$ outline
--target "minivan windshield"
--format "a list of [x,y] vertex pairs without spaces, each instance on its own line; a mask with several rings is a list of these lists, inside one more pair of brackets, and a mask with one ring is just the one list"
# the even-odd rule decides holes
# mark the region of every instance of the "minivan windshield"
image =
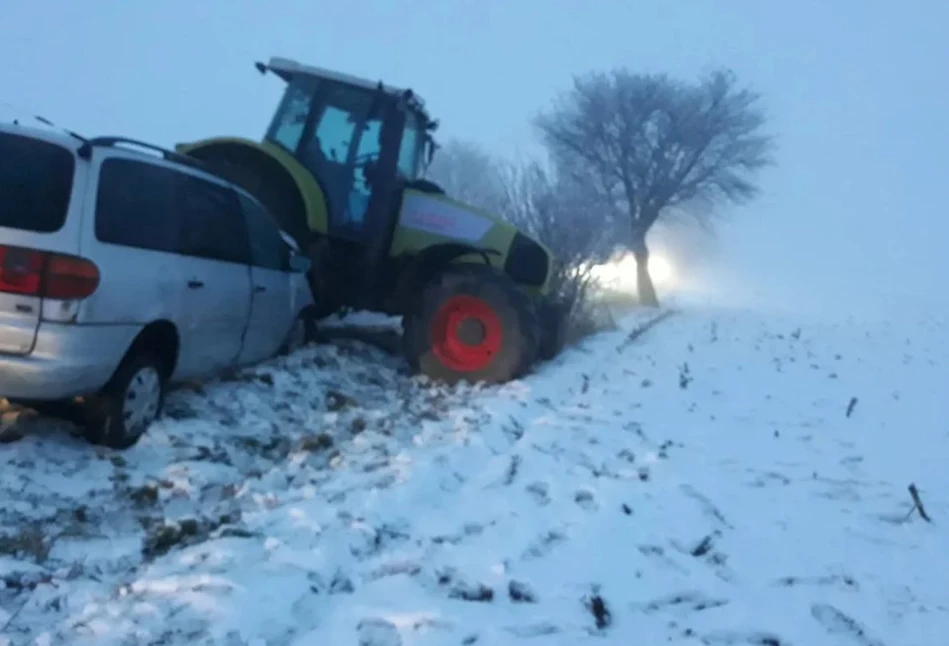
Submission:
[[74,155],[68,149],[43,140],[7,132],[0,132],[0,227],[4,227],[43,233],[51,233],[59,230],[65,223],[72,189],[74,169]]

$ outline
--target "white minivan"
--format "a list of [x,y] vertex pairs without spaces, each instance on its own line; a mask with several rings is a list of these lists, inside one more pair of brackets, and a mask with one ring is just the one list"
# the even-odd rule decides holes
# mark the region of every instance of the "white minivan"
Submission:
[[114,448],[132,447],[160,412],[168,384],[211,376],[223,369],[258,362],[306,341],[313,303],[306,276],[310,261],[299,254],[263,206],[248,193],[204,170],[198,163],[170,151],[124,138],[85,139],[70,133],[0,123],[0,397],[26,404],[82,398],[87,439]]

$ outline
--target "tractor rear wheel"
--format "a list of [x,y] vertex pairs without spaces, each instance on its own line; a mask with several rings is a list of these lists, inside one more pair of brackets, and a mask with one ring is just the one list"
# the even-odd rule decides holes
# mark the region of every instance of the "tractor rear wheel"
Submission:
[[473,382],[502,383],[521,376],[535,360],[538,344],[538,328],[533,302],[504,275],[483,265],[453,267],[430,282],[422,291],[416,309],[404,318],[404,343],[406,356],[413,368],[430,377],[453,384],[463,380]]

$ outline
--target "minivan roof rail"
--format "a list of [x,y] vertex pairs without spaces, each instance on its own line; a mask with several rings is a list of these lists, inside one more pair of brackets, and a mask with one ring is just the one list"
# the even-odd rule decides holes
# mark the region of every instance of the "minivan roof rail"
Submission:
[[156,145],[130,138],[118,136],[101,136],[88,139],[78,148],[78,155],[82,158],[87,159],[91,153],[93,147],[113,147],[123,144],[148,150],[159,153],[165,160],[172,161],[201,170],[208,171],[207,165],[192,157],[166,149]]
[[[48,127],[61,131],[83,143],[88,141],[86,138],[71,130],[60,126],[54,123],[50,120],[38,114],[27,114],[27,117],[32,119]],[[12,117],[9,121],[12,125],[20,127],[24,117]],[[0,102],[0,107],[8,107],[14,110],[19,110],[17,107],[5,102]]]

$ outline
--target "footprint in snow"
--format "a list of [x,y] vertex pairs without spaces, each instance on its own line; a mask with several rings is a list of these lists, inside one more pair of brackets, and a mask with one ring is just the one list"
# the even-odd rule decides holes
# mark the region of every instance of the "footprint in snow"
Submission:
[[683,615],[721,607],[727,605],[730,601],[720,598],[714,598],[698,591],[688,591],[673,595],[656,599],[643,605],[641,609],[647,613],[662,611],[676,612]]
[[388,621],[381,619],[374,618],[362,621],[357,625],[358,641],[358,646],[403,646],[403,641],[395,625]]
[[828,575],[826,576],[787,576],[777,580],[776,585],[783,587],[806,586],[815,586],[836,587],[840,589],[851,590],[858,590],[859,586],[857,582],[852,576],[846,575]]
[[549,504],[551,500],[549,493],[549,487],[546,483],[537,481],[527,485],[526,490],[530,495],[536,504],[543,506]]
[[559,633],[560,629],[555,625],[549,622],[543,622],[541,623],[531,624],[527,625],[506,627],[504,630],[514,636],[520,638],[530,638],[548,636]]
[[567,537],[565,533],[555,529],[547,532],[541,535],[531,543],[521,556],[522,560],[532,560],[542,558],[546,556],[558,545],[565,541]]
[[688,570],[672,558],[669,557],[661,546],[655,545],[639,545],[638,550],[641,554],[659,566],[669,569],[677,571],[684,574],[688,574]]
[[755,470],[748,470],[755,475],[754,479],[747,485],[754,488],[762,488],[772,486],[785,486],[790,484],[791,479],[781,473],[774,471],[764,471],[760,472]]
[[872,638],[868,635],[865,628],[858,621],[831,605],[824,603],[816,603],[811,606],[811,615],[829,634],[844,637],[849,637],[853,643],[862,646],[884,646],[882,641]]
[[593,492],[589,490],[580,490],[575,493],[574,498],[576,504],[586,511],[595,511],[597,508],[597,504]]
[[769,633],[755,632],[743,632],[726,630],[707,634],[702,637],[702,643],[711,646],[790,646],[790,643],[783,640],[775,635]]

